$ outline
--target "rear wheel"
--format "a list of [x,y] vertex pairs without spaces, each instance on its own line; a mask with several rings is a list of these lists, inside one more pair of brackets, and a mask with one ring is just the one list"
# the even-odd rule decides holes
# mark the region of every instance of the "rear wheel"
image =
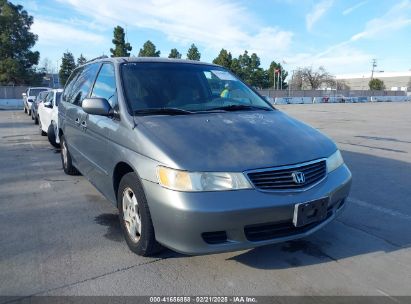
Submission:
[[37,126],[39,123],[39,119],[37,114],[34,119],[34,122]]
[[60,148],[60,146],[57,142],[56,144],[56,139],[55,130],[53,124],[50,124],[48,128],[47,135],[49,141],[51,145],[57,148]]
[[156,240],[150,212],[142,186],[138,175],[132,172],[127,174],[121,179],[118,192],[118,202],[120,223],[128,246],[130,250],[139,255],[144,256],[151,256],[159,252],[163,248]]
[[78,175],[80,174],[78,170],[73,166],[71,156],[68,150],[67,145],[63,134],[60,138],[61,148],[61,152],[62,164],[64,172],[69,175]]
[[43,131],[42,126],[41,120],[39,120],[39,132],[41,136],[46,136],[47,134],[47,133]]
[[27,110],[25,106],[24,107],[24,113],[27,113]]

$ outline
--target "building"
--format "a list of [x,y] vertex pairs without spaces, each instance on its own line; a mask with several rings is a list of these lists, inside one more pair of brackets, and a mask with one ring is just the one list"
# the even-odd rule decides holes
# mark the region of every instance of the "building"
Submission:
[[[391,90],[398,91],[396,90],[407,91],[411,91],[411,69],[410,71],[400,72],[374,72],[374,78],[377,78],[383,81],[387,90]],[[349,86],[351,90],[365,90],[369,89],[368,84],[371,78],[371,71],[366,73],[349,74],[339,75],[336,76],[337,81],[342,81]]]
[[59,80],[59,75],[56,73],[46,73],[44,77],[43,76],[42,86],[44,86],[52,88],[60,88],[61,86]]

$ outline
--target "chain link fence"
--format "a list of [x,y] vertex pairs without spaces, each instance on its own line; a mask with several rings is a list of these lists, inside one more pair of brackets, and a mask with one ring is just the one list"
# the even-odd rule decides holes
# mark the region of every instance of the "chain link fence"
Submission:
[[406,92],[402,91],[387,91],[389,90],[382,91],[360,90],[279,90],[268,89],[264,90],[257,90],[261,95],[273,98],[296,97],[342,97],[362,97],[385,96],[407,96]]
[[29,87],[25,86],[0,86],[0,99],[22,99],[22,93],[24,93],[27,89]]

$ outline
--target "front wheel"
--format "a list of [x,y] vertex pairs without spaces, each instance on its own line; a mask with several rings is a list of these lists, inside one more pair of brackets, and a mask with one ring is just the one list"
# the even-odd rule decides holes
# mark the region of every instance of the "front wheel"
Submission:
[[118,197],[119,219],[128,247],[135,253],[142,256],[151,256],[161,251],[162,247],[156,240],[150,212],[144,192],[138,175],[134,173],[128,173],[121,179],[118,192]]

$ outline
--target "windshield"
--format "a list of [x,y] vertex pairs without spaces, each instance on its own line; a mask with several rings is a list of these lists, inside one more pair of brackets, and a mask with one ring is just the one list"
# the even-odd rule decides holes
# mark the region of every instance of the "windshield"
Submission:
[[32,88],[31,90],[30,88],[29,95],[30,96],[38,96],[39,93],[45,91],[49,90],[46,88],[41,88],[43,89],[38,88],[36,89]]
[[159,109],[179,109],[193,112],[220,109],[227,107],[242,106],[241,109],[246,109],[259,108],[268,110],[273,108],[264,100],[234,76],[225,69],[218,67],[205,65],[173,63],[124,63],[121,69],[125,93],[125,95],[133,112],[147,112],[148,109],[152,110]]
[[49,92],[50,91],[43,91],[38,94],[38,98],[37,98],[38,100],[42,100],[46,97]]

